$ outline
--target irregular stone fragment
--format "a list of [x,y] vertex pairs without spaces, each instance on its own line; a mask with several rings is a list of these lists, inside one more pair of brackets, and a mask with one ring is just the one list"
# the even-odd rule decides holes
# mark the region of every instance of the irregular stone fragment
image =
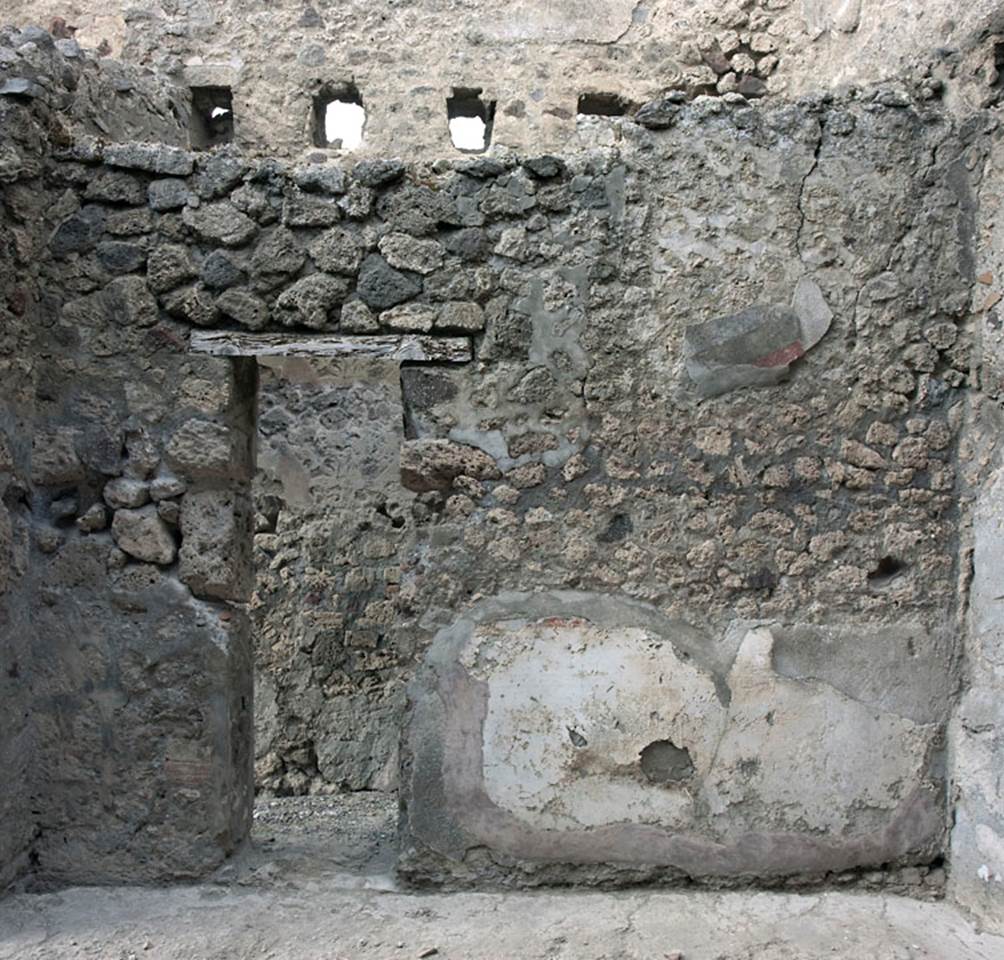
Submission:
[[363,262],[357,283],[357,293],[370,307],[379,310],[394,306],[419,294],[422,288],[418,279],[393,269],[381,255],[371,254]]
[[49,511],[51,519],[55,523],[59,523],[75,517],[78,510],[78,503],[77,498],[73,496],[59,498],[50,503]]
[[417,236],[432,234],[446,214],[451,201],[449,197],[439,191],[423,185],[419,186],[404,182],[380,194],[377,203],[377,212],[390,226],[391,230],[409,233]]
[[791,307],[799,317],[805,350],[809,349],[819,342],[828,330],[833,318],[833,314],[826,302],[819,285],[811,278],[803,277],[797,283],[792,299]]
[[175,244],[163,244],[154,248],[149,254],[147,264],[147,281],[151,290],[157,293],[163,293],[184,283],[196,275],[196,270],[187,247]]
[[483,330],[485,325],[484,311],[477,303],[469,301],[450,301],[440,307],[435,324],[436,330],[458,330],[466,332],[475,332]]
[[310,255],[319,268],[327,272],[353,276],[358,269],[363,255],[363,250],[361,242],[357,235],[340,228],[332,228],[319,236],[309,247]]
[[251,258],[250,267],[253,284],[257,290],[271,290],[299,272],[306,260],[306,255],[291,231],[283,227],[277,227],[265,236],[255,248]]
[[262,189],[251,184],[245,184],[230,195],[230,201],[237,209],[263,224],[270,223],[278,219],[278,210],[281,205],[279,200]]
[[107,526],[108,521],[107,512],[103,504],[99,503],[95,503],[85,511],[82,515],[77,518],[76,523],[77,527],[84,533],[89,533],[104,530]]
[[302,227],[321,227],[335,225],[341,218],[341,211],[335,198],[326,196],[309,194],[299,190],[294,190],[287,195],[283,208],[283,221],[287,226]]
[[173,564],[176,554],[176,545],[169,529],[159,517],[155,507],[150,506],[135,510],[117,510],[112,521],[112,535],[118,547],[128,555],[142,561],[165,565]]
[[50,241],[50,248],[54,256],[63,257],[72,253],[82,253],[92,249],[98,241],[105,228],[106,214],[99,206],[87,205],[60,223],[55,230]]
[[200,156],[198,163],[198,171],[194,181],[196,191],[202,199],[209,200],[224,196],[240,184],[249,166],[245,161],[224,149],[206,156]]
[[233,600],[246,600],[253,583],[253,565],[251,559],[252,518],[253,512],[245,498],[232,491],[211,490],[187,493],[181,502],[180,526],[182,537],[180,556],[179,576],[197,596]]
[[109,283],[101,294],[109,319],[116,324],[149,327],[157,323],[159,315],[156,301],[142,277],[119,277]]
[[767,95],[767,84],[761,79],[752,75],[746,74],[740,78],[738,85],[738,93],[749,99],[759,98]]
[[339,201],[339,207],[347,218],[355,220],[362,220],[369,216],[372,211],[375,197],[375,193],[373,189],[357,184],[353,184]]
[[146,202],[146,193],[142,184],[134,177],[126,173],[110,171],[98,175],[88,183],[84,195],[86,199],[106,202],[139,205]]
[[159,144],[126,143],[128,144],[110,144],[105,148],[104,155],[105,164],[112,166],[142,170],[152,173],[179,176],[187,176],[192,172],[194,164],[193,154],[178,148]]
[[35,435],[32,442],[31,465],[31,478],[33,483],[41,485],[50,485],[71,483],[82,478],[85,469],[76,451],[77,432],[71,428],[58,428],[51,432],[40,432]]
[[550,179],[560,176],[565,170],[565,164],[560,158],[548,154],[523,160],[523,166],[531,176],[537,179]]
[[346,178],[344,172],[337,166],[322,164],[310,164],[312,165],[296,168],[292,174],[293,181],[304,191],[334,195],[340,195],[346,192]]
[[149,501],[150,497],[149,485],[145,482],[124,477],[120,477],[109,481],[105,486],[103,492],[103,498],[112,509],[141,507]]
[[379,322],[373,312],[361,300],[355,299],[343,305],[340,317],[340,328],[345,332],[363,334],[376,332],[379,328]]
[[228,254],[221,250],[214,250],[204,261],[201,268],[200,277],[205,285],[216,290],[224,290],[242,283],[244,279],[244,273]]
[[171,468],[189,478],[219,478],[231,476],[238,472],[234,466],[232,431],[224,425],[211,421],[193,418],[181,425],[168,442],[165,453],[165,459]]
[[96,255],[98,260],[105,269],[112,273],[120,274],[134,272],[142,267],[146,258],[146,252],[142,247],[136,244],[120,241],[105,241],[96,246]]
[[503,230],[494,248],[493,252],[501,256],[521,262],[529,260],[532,254],[532,249],[527,239],[527,232],[525,227],[519,226]]
[[147,189],[147,202],[152,209],[159,212],[182,208],[188,203],[189,193],[187,181],[180,179],[169,178],[151,181]]
[[884,457],[876,451],[857,441],[851,440],[845,440],[841,446],[841,457],[852,465],[868,469],[882,469],[889,466]]
[[125,444],[127,459],[125,468],[127,476],[137,479],[146,480],[154,473],[160,461],[160,449],[158,443],[145,428],[139,427],[127,431]]
[[660,130],[669,128],[675,123],[681,107],[679,102],[674,98],[665,98],[657,100],[650,101],[642,105],[634,115],[635,122],[650,129]]
[[63,545],[63,537],[59,530],[55,528],[46,526],[47,527],[36,527],[34,531],[35,541],[39,551],[45,554],[51,554],[57,551]]
[[171,476],[160,476],[150,482],[150,495],[154,502],[159,502],[163,500],[181,496],[186,492],[187,484],[179,478]]
[[491,179],[501,176],[506,170],[506,166],[500,161],[490,157],[476,157],[455,162],[454,167],[459,172],[478,179]]
[[218,315],[215,301],[211,293],[200,285],[195,285],[172,291],[164,296],[163,301],[164,308],[168,313],[177,318],[199,326],[210,326],[216,323]]
[[449,489],[458,476],[468,476],[479,480],[498,479],[501,474],[493,458],[480,449],[444,439],[417,439],[403,442],[400,458],[401,482],[407,489],[417,492]]
[[382,187],[403,178],[405,166],[401,160],[395,159],[387,160],[375,160],[361,161],[353,167],[352,175],[355,180],[366,187]]
[[436,309],[426,304],[408,303],[381,312],[379,320],[381,326],[392,330],[408,332],[427,332],[433,329],[436,319]]
[[329,326],[333,326],[332,317],[333,312],[345,298],[348,292],[348,282],[342,278],[322,273],[307,275],[291,286],[278,298],[276,305],[279,311],[278,318],[284,325],[293,326],[300,325],[319,330]]
[[157,513],[161,520],[170,526],[177,527],[180,522],[181,504],[175,500],[163,500],[157,503]]
[[490,251],[490,246],[486,232],[482,229],[474,227],[468,227],[453,232],[446,237],[445,242],[446,250],[463,260],[472,261],[484,259]]
[[187,207],[182,212],[182,221],[197,233],[202,239],[232,247],[238,247],[247,243],[259,231],[256,223],[225,200],[201,206],[195,209]]
[[442,244],[433,239],[420,239],[404,233],[390,233],[381,238],[378,245],[380,251],[389,264],[397,268],[410,270],[422,274],[429,274],[442,265],[444,256]]
[[521,403],[542,403],[551,399],[557,386],[557,382],[551,371],[545,367],[541,366],[530,369],[512,388],[508,394],[509,398]]
[[153,215],[148,208],[136,208],[115,211],[108,214],[105,225],[106,232],[110,235],[118,237],[139,237],[154,231]]
[[0,96],[17,97],[23,97],[27,99],[37,99],[46,97],[46,89],[34,81],[23,77],[9,77],[0,84]]
[[269,318],[269,311],[267,305],[258,297],[244,289],[229,289],[219,296],[216,301],[216,307],[220,313],[229,318],[252,330],[260,330],[267,326]]

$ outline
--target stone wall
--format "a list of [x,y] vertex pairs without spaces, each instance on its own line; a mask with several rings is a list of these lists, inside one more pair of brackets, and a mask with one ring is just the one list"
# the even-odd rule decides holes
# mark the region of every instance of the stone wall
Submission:
[[[961,496],[967,505],[960,573],[968,599],[963,626],[966,639],[964,689],[951,727],[953,824],[951,851],[951,895],[977,912],[993,929],[1004,930],[1004,822],[1002,818],[1004,753],[1001,692],[1004,650],[1000,617],[1002,539],[1001,410],[1004,364],[1002,350],[999,289],[1004,267],[1004,243],[996,216],[1001,194],[998,123],[988,120],[984,129],[991,145],[982,172],[981,209],[977,232],[978,255],[972,305],[977,346],[972,363],[981,388],[971,396],[964,445],[960,452]],[[973,168],[981,170],[973,156]]]
[[361,153],[375,156],[396,155],[406,143],[410,157],[433,158],[458,155],[449,142],[446,101],[454,88],[481,89],[484,100],[496,102],[493,142],[521,151],[576,151],[597,120],[578,116],[582,94],[607,94],[613,109],[628,112],[671,89],[692,95],[734,93],[789,97],[910,76],[923,77],[961,109],[979,108],[989,93],[997,97],[993,44],[1004,28],[996,0],[976,0],[963,6],[947,0],[910,4],[865,0],[651,0],[642,4],[629,0],[517,0],[499,8],[482,0],[428,0],[376,5],[363,1],[302,3],[183,0],[146,4],[110,0],[99,5],[83,0],[8,0],[4,15],[19,23],[64,23],[85,46],[160,71],[185,87],[222,85],[232,87],[237,141],[245,152],[294,158],[317,152],[311,129],[314,95],[350,82],[360,95],[368,114]]
[[[588,883],[628,877],[818,876],[855,866],[933,861],[944,846],[944,725],[957,682],[955,440],[963,416],[974,205],[966,140],[938,110],[912,107],[888,89],[859,102],[816,102],[762,111],[703,102],[682,110],[664,133],[644,132],[569,182],[573,202],[560,229],[502,235],[528,270],[514,300],[529,334],[516,352],[481,370],[471,393],[432,407],[423,426],[494,449],[499,476],[450,489],[419,578],[402,583],[423,625],[442,627],[413,690],[405,784],[406,868],[415,879],[474,878],[526,883],[572,877]],[[689,755],[680,782],[648,782],[643,751],[659,742]],[[611,594],[644,602],[619,615]],[[651,825],[675,822],[670,838]]]
[[[0,304],[0,379],[4,384],[4,403],[0,417],[0,637],[3,641],[0,665],[0,723],[4,732],[0,742],[0,763],[7,773],[0,792],[0,890],[29,867],[29,849],[35,835],[31,786],[36,740],[32,719],[35,641],[31,619],[34,592],[29,561],[30,519],[27,478],[30,474],[30,438],[33,431],[36,371],[32,363],[32,332],[38,321],[38,288],[24,277],[31,260],[32,235],[20,228],[8,204],[0,206],[0,290],[4,291]],[[23,116],[0,103],[0,124],[11,132],[0,177],[5,195],[26,187],[41,172],[39,159],[30,155],[41,148],[37,133]],[[15,155],[11,141],[20,147]]]
[[[143,229],[143,218],[130,202],[138,183],[118,167],[90,176],[101,152],[87,131],[144,132],[165,141],[177,140],[181,129],[165,86],[134,76],[125,107],[112,94],[116,69],[108,71],[43,33],[3,34],[1,87],[4,233],[4,533],[6,604],[4,615],[4,758],[10,761],[4,796],[4,881],[29,862],[36,882],[102,882],[202,875],[246,835],[251,803],[251,690],[247,619],[227,602],[249,592],[250,538],[234,522],[251,516],[249,500],[254,369],[238,377],[231,362],[186,356],[184,339],[158,311],[156,301],[141,278],[121,274],[116,258]],[[192,165],[176,147],[121,148],[109,143],[107,153],[143,165],[164,157]]]
[[[976,252],[977,206],[993,118],[956,119],[930,78],[758,106],[734,92],[699,97],[700,85],[649,100],[629,117],[584,121],[563,156],[507,151],[456,160],[380,158],[335,164],[323,153],[295,163],[234,148],[189,154],[180,92],[31,31],[3,37],[1,177],[3,183],[5,431],[0,549],[5,549],[6,729],[17,730],[0,748],[26,786],[3,795],[5,881],[32,864],[39,882],[153,879],[204,874],[246,835],[251,791],[251,639],[256,625],[258,778],[279,793],[402,786],[402,874],[416,882],[821,882],[836,873],[891,867],[937,890],[942,856],[958,859],[957,895],[988,913],[996,909],[992,581],[994,487],[976,505],[974,603],[967,609],[970,498],[995,459],[976,442],[993,427],[991,378],[972,369],[977,258],[996,256]],[[276,120],[275,153],[296,154]]]

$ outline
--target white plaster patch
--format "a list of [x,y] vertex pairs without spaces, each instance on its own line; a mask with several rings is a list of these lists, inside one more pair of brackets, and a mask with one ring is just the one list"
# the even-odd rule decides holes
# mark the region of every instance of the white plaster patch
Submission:
[[[863,811],[892,812],[922,780],[933,729],[855,701],[822,682],[780,678],[773,670],[773,635],[768,627],[760,627],[747,632],[727,681],[732,692],[727,731],[717,750],[714,768],[705,782],[704,798],[726,836],[769,825],[790,830],[822,830],[846,835],[853,834]],[[864,816],[865,833],[875,826]]]
[[531,623],[509,622],[480,627],[464,657],[471,672],[488,683],[489,701],[484,730],[484,785],[491,801],[536,828],[569,829],[623,822],[682,826],[693,819],[693,795],[686,783],[660,784],[648,782],[639,763],[640,752],[652,742],[667,739],[689,751],[697,777],[708,770],[725,716],[710,676],[678,656],[670,644],[639,628],[606,630],[583,620],[552,620]]
[[[773,633],[766,626],[747,631],[727,680],[732,696],[728,708],[720,702],[712,676],[669,641],[640,627],[604,628],[584,619],[555,618],[529,622],[516,619],[479,626],[460,659],[471,675],[487,685],[488,701],[483,730],[483,782],[489,799],[533,829],[570,830],[616,824],[656,824],[669,830],[698,829],[709,812],[711,832],[721,841],[764,830],[815,831],[846,837],[869,835],[923,783],[933,729],[850,698],[822,681],[781,678],[773,668]],[[641,751],[657,741],[667,741],[684,753],[687,772],[654,782],[642,768]]]

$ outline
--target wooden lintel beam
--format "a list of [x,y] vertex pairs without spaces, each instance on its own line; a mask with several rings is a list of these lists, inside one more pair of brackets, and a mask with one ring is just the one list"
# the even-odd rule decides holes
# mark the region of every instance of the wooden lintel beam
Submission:
[[221,356],[282,356],[335,358],[339,357],[380,358],[396,361],[465,363],[472,359],[471,341],[466,337],[429,336],[417,334],[365,336],[337,335],[256,334],[228,331],[193,331],[190,340],[190,352]]

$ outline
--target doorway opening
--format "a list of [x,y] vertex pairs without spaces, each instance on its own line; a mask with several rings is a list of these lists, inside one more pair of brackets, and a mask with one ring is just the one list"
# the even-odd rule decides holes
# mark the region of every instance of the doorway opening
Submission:
[[255,585],[250,604],[253,644],[255,697],[255,809],[247,869],[259,869],[262,857],[296,872],[307,868],[380,889],[391,886],[397,854],[398,739],[403,722],[405,677],[410,671],[410,654],[398,628],[397,603],[403,560],[413,544],[412,495],[401,487],[398,460],[404,433],[399,366],[389,361],[258,356],[256,472],[253,480]]

